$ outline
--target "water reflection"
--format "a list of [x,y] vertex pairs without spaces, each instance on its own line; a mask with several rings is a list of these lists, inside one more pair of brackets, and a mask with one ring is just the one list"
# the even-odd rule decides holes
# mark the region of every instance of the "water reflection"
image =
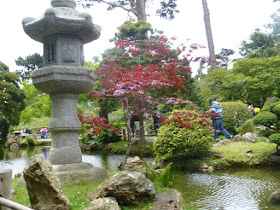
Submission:
[[[190,174],[186,173],[181,173],[175,183],[176,188],[183,194],[184,200],[189,203],[193,207],[200,209],[246,209],[250,210],[259,209],[280,209],[279,206],[272,206],[268,200],[270,194],[280,187],[280,183],[279,170],[271,169],[244,169],[238,172],[234,171],[220,172],[216,172],[213,174],[204,174],[194,173]],[[277,174],[278,180],[274,179]],[[244,173],[248,175],[250,176],[244,176]]]
[[[179,190],[182,194],[185,202],[189,203],[193,209],[219,209],[234,210],[275,209],[280,209],[280,206],[272,206],[268,200],[270,194],[280,187],[280,182],[279,169],[268,168],[270,169],[243,169],[224,171],[216,171],[210,174],[178,172],[178,176],[175,182],[175,188]],[[27,148],[22,148],[15,152],[5,149],[0,162],[0,169],[13,169],[13,176],[18,173],[22,173],[25,167],[29,164],[30,158],[36,154],[40,154],[47,160],[51,147],[29,147]],[[82,157],[83,162],[88,162],[97,167],[103,167],[109,171],[116,171],[119,164],[124,158],[124,155],[111,155],[100,153],[84,153]],[[151,163],[153,159],[147,157],[147,161]]]
[[[28,147],[26,148],[21,148],[17,151],[15,152],[11,150],[8,149],[4,150],[4,154],[2,160],[0,160],[0,169],[13,169],[13,177],[18,173],[22,173],[25,167],[29,164],[30,160],[30,157],[40,153],[43,158],[43,159],[48,160],[49,154],[51,147]],[[86,153],[82,155],[82,161],[85,162],[91,163],[93,166],[98,167],[102,167],[109,171],[114,171],[118,170],[118,166],[120,162],[124,160],[124,155],[116,155],[110,154],[110,155],[102,153]],[[148,158],[146,159],[150,164],[153,160],[153,158]]]

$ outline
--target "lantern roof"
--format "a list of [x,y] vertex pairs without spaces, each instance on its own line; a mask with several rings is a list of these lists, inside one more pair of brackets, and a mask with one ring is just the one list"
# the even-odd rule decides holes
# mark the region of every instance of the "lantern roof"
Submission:
[[91,15],[87,13],[82,12],[82,13],[75,10],[76,4],[75,0],[52,0],[51,3],[52,7],[47,9],[43,15],[38,18],[27,17],[22,20],[23,28],[26,34],[36,41],[43,43],[44,38],[50,35],[59,34],[66,34],[77,35],[82,40],[84,44],[88,43],[99,38],[101,29],[99,25],[93,24]]

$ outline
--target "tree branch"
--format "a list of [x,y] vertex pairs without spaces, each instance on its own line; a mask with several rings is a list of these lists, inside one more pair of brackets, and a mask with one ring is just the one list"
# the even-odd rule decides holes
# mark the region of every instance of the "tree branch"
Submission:
[[[137,16],[137,13],[135,9],[129,9],[115,3],[109,2],[104,0],[100,0],[103,2],[114,7],[118,7],[126,11],[131,12],[135,15]],[[129,0],[130,2],[132,1],[130,0]]]
[[134,9],[136,5],[135,4],[134,0],[128,0],[132,6]]

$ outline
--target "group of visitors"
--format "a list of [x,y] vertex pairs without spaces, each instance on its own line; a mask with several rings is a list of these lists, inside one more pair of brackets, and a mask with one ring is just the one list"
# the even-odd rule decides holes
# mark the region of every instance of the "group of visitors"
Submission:
[[[211,106],[211,115],[212,123],[214,130],[214,140],[218,140],[218,132],[220,131],[227,138],[231,140],[233,136],[224,128],[223,123],[223,110],[222,106],[220,102],[213,98],[212,97],[209,101],[209,102]],[[134,135],[138,136],[139,134],[140,127],[139,120],[139,114],[137,113],[131,113],[130,116],[130,126],[132,133],[133,138],[135,136]],[[152,115],[155,134],[158,135],[158,131],[160,127],[160,113],[156,110]],[[253,117],[261,110],[258,108],[254,108],[252,104],[247,107],[249,108],[251,112]]]
[[[139,136],[140,126],[139,117],[139,113],[135,112],[135,113],[132,112],[129,117],[130,117],[130,121],[129,122],[133,137],[135,136]],[[160,127],[160,113],[157,111],[156,111],[152,114],[154,130],[157,137],[158,134],[158,131]]]
[[251,111],[252,115],[253,118],[256,114],[258,114],[258,113],[260,110],[260,108],[256,107],[254,108],[253,104],[249,105],[248,104],[248,109]]
[[[23,137],[28,136],[32,134],[31,130],[26,126],[27,127],[22,127],[21,132],[21,136]],[[46,138],[47,140],[48,136],[48,129],[46,127],[42,127],[40,130],[41,139]]]
[[31,130],[26,126],[27,127],[22,127],[21,130],[21,137],[24,138],[25,136],[29,136],[31,134]]

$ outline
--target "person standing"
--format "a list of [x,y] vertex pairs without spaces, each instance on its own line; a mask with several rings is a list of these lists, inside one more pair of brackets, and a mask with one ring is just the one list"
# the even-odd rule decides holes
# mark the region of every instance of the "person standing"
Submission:
[[159,121],[160,117],[160,116],[158,112],[154,112],[152,116],[153,118],[153,122],[154,120],[153,125],[154,123],[154,128],[156,136],[158,135],[158,131],[160,127],[160,119]]
[[253,118],[256,114],[255,113],[253,104],[252,104],[249,106],[248,107],[252,114],[252,116]]
[[215,141],[218,137],[218,132],[216,131],[220,130],[226,138],[230,139],[232,138],[232,134],[231,136],[228,131],[224,128],[223,123],[223,109],[221,103],[212,98],[209,101],[209,102],[211,105],[211,112],[214,114],[210,117],[212,118],[212,123],[215,130],[214,133],[214,139]]

